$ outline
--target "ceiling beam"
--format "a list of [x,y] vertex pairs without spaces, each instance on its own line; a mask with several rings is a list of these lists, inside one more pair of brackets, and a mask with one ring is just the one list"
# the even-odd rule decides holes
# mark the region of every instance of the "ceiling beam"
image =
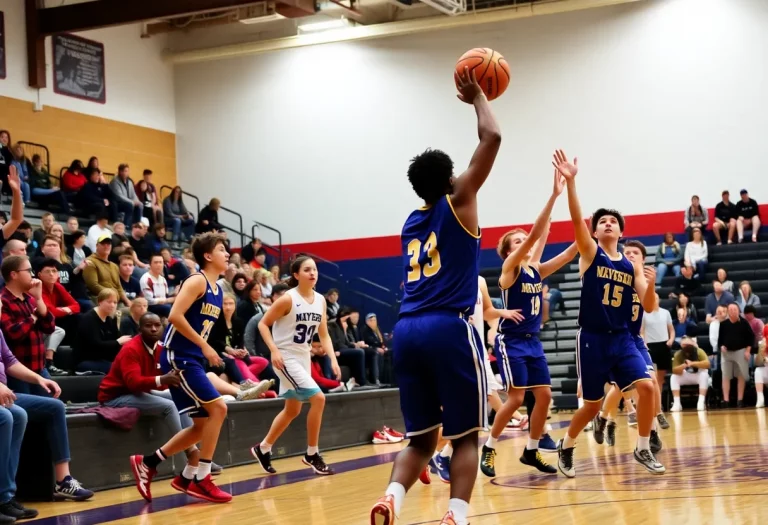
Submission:
[[44,39],[39,33],[37,15],[37,4],[36,0],[25,0],[25,14],[28,68],[28,82],[30,87],[38,89],[42,89],[46,87],[45,52]]
[[75,32],[100,28],[141,22],[149,20],[204,13],[254,4],[254,0],[99,0],[37,10],[39,35],[46,36],[64,32]]

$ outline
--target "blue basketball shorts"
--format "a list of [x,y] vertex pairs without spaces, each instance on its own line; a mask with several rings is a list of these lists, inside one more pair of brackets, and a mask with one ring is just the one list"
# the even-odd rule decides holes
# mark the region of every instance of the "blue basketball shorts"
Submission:
[[643,338],[639,335],[633,336],[635,344],[637,348],[644,360],[649,371],[655,371],[653,364],[648,348]]
[[172,349],[166,348],[160,358],[160,369],[164,375],[172,370],[180,370],[181,384],[177,387],[169,387],[173,401],[179,413],[187,413],[190,417],[202,418],[209,417],[204,405],[217,401],[222,397],[206,375],[205,360],[187,356],[181,357],[175,356]]
[[442,426],[444,439],[457,439],[475,431],[484,430],[487,426],[487,383],[480,337],[470,324],[457,313],[436,312],[404,317],[399,320],[394,328],[393,351],[394,370],[400,391],[401,410],[404,417],[407,436],[412,437],[432,431]]
[[577,359],[578,375],[581,380],[583,400],[594,402],[602,400],[604,396],[604,387],[606,383],[613,382],[623,391],[630,389],[637,381],[652,380],[646,362],[638,349],[635,341],[628,331],[609,333],[594,333],[580,329],[577,335]]
[[523,389],[547,386],[551,386],[551,380],[547,362],[540,340],[535,335],[518,337],[499,335],[496,340],[495,348],[500,372],[505,390],[516,389]]

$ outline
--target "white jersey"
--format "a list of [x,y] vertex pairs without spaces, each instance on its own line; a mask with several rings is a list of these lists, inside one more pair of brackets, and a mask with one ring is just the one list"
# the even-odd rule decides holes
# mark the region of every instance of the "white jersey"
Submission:
[[[485,344],[485,335],[483,313],[483,299],[481,287],[478,287],[478,294],[472,317],[472,323],[480,336],[481,341]],[[478,282],[484,281],[483,277],[478,277]]]
[[296,353],[310,353],[312,337],[316,334],[325,310],[325,298],[320,294],[314,291],[314,300],[311,304],[302,297],[296,287],[285,292],[292,298],[291,310],[287,315],[276,320],[272,328],[272,336],[278,350]]

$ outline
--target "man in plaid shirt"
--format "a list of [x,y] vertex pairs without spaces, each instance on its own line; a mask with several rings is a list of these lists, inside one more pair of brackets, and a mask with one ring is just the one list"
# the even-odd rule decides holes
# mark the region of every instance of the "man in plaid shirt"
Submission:
[[[50,380],[50,376],[45,368],[45,335],[53,333],[55,326],[54,318],[42,299],[42,282],[38,279],[33,278],[33,271],[29,259],[25,256],[9,256],[3,260],[0,270],[7,286],[0,293],[0,300],[3,304],[2,313],[0,317],[0,326],[6,338],[13,355],[23,364],[33,371]],[[9,387],[17,393],[36,394],[41,393],[34,390],[34,385],[9,379]]]

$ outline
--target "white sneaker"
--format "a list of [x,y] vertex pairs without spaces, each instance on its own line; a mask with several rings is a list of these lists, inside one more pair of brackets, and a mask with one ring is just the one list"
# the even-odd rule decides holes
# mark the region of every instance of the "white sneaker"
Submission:
[[359,386],[359,384],[357,384],[354,377],[351,377],[346,384],[347,390],[347,391],[351,391],[354,388]]
[[670,412],[680,412],[682,411],[682,407],[680,404],[676,403],[674,403],[670,410]]
[[763,408],[765,407],[765,403],[763,399],[762,401],[758,401],[755,407],[756,408]]
[[697,411],[705,411],[706,409],[705,403],[703,402],[698,402],[697,405]]

